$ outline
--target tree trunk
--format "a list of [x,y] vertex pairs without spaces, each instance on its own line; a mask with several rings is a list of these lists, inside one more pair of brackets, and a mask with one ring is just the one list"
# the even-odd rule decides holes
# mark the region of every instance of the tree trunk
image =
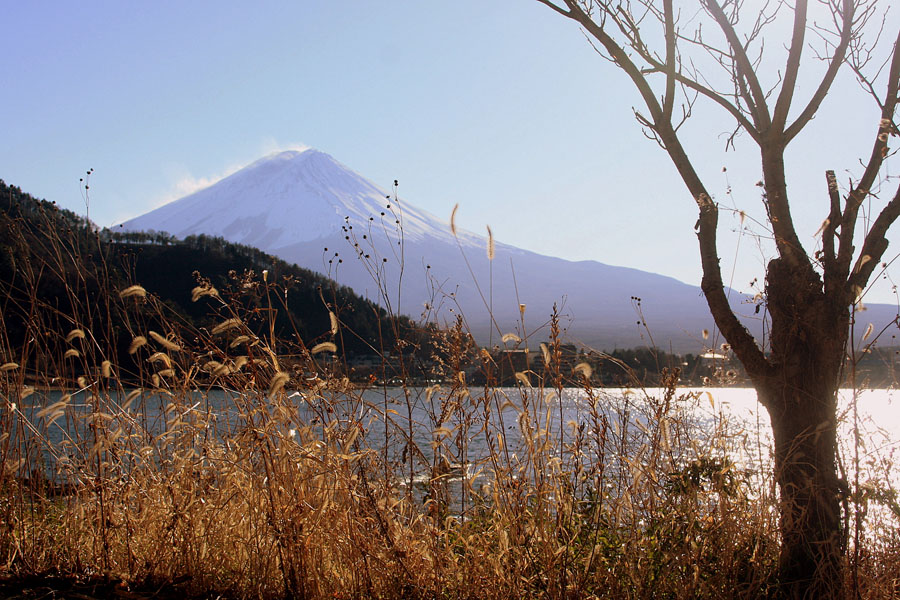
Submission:
[[755,379],[760,401],[769,411],[775,443],[775,475],[780,491],[780,521],[782,544],[779,566],[779,587],[784,598],[843,598],[844,548],[842,530],[841,498],[847,488],[838,479],[836,456],[837,395],[849,323],[849,311],[825,296],[819,276],[811,268],[787,266],[781,259],[770,261],[767,280],[768,306],[772,319],[772,370],[763,378]]
[[788,598],[838,598],[843,584],[843,551],[842,547],[840,497],[843,489],[836,475],[834,411],[834,391],[807,389],[818,386],[812,373],[803,374],[783,391],[782,398],[768,400],[771,405],[781,405],[770,412],[775,443],[775,473],[780,491],[780,510],[782,545],[779,566],[780,586]]

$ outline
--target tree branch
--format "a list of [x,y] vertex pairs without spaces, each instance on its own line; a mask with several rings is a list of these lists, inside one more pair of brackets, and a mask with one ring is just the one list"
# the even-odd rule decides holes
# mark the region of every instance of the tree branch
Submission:
[[629,76],[641,95],[650,113],[654,123],[661,121],[663,111],[651,87],[641,71],[629,57],[625,50],[586,13],[578,6],[575,0],[564,0],[569,8],[569,17],[584,27],[594,38],[598,40],[616,64]]
[[[686,76],[680,72],[675,72],[674,77],[677,82],[713,101],[727,111],[755,141],[760,142],[759,133],[751,121],[743,114],[739,108],[729,101],[720,93],[702,84],[695,79]],[[665,66],[657,61],[644,57],[654,70],[645,73],[659,72],[664,71]]]
[[785,131],[786,145],[797,135],[814,116],[830,90],[841,66],[845,60],[848,48],[853,36],[853,23],[856,5],[853,0],[843,0],[842,12],[843,16],[840,42],[836,46],[828,68],[821,82],[807,105],[801,113]]
[[615,62],[633,81],[651,114],[652,120],[644,119],[644,123],[655,134],[669,155],[684,182],[697,203],[700,213],[698,224],[698,235],[703,273],[702,289],[715,322],[753,379],[758,382],[769,376],[771,368],[764,354],[750,333],[737,318],[732,310],[725,292],[717,249],[717,233],[718,207],[711,199],[681,143],[671,121],[666,116],[645,76],[628,55],[574,0],[564,0],[569,8],[568,18],[575,20],[601,44]]
[[550,0],[536,0],[544,5],[549,7],[557,12],[562,15],[567,17],[571,17],[571,11],[565,11]]
[[849,290],[862,290],[866,285],[874,270],[880,263],[884,253],[889,245],[886,235],[887,231],[900,215],[900,186],[891,201],[883,208],[866,237],[861,251],[848,282]]
[[840,193],[836,176],[834,170],[828,170],[825,174],[830,203],[830,211],[828,219],[822,230],[824,277],[824,286],[826,295],[833,297],[838,290],[842,290],[846,275],[839,271],[835,253],[835,242],[836,232],[841,220],[840,199]]
[[770,116],[767,108],[765,95],[747,54],[732,24],[723,10],[716,0],[703,0],[705,6],[724,34],[736,61],[736,79],[745,82],[752,98],[752,103],[750,107],[754,116],[754,123],[759,130],[766,130],[771,124]]
[[772,368],[759,346],[747,329],[737,318],[732,310],[724,289],[717,251],[717,233],[718,207],[706,193],[702,192],[696,199],[700,210],[697,232],[700,249],[703,276],[701,283],[701,287],[712,315],[717,326],[732,348],[754,383],[759,383],[770,376]]
[[773,128],[779,132],[783,131],[785,125],[795,89],[805,37],[807,14],[807,0],[796,0],[794,11],[794,20],[792,38],[786,65],[782,87],[775,106],[772,122]]
[[664,11],[666,54],[666,88],[664,98],[663,112],[664,116],[667,120],[671,120],[674,106],[676,62],[676,39],[674,21],[673,3],[672,0],[664,0]]
[[858,183],[847,197],[841,223],[841,234],[837,260],[838,266],[844,277],[848,276],[854,250],[853,244],[859,208],[869,194],[888,152],[887,140],[895,130],[893,119],[898,101],[898,91],[900,91],[900,31],[898,36],[895,41],[887,83],[887,92],[882,108],[881,118],[870,157],[863,174]]

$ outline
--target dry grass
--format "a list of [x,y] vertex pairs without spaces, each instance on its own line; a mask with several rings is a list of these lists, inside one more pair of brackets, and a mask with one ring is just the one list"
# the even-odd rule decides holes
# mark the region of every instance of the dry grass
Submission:
[[[72,314],[55,312],[35,301],[30,343],[12,350],[4,332],[0,377],[0,567],[7,576],[59,573],[116,579],[132,586],[169,582],[187,595],[213,592],[237,598],[444,598],[677,598],[766,597],[773,588],[778,552],[777,513],[769,479],[733,464],[734,441],[728,423],[696,420],[696,396],[678,393],[676,372],[658,394],[592,388],[584,365],[563,373],[556,327],[544,351],[547,387],[530,388],[523,373],[517,388],[469,387],[462,369],[465,340],[461,321],[442,338],[444,383],[427,388],[353,385],[332,370],[332,341],[308,348],[254,333],[238,294],[198,293],[221,317],[208,332],[170,321],[151,295],[135,285],[105,294],[107,306],[92,306],[80,287],[72,285]],[[856,573],[867,598],[894,598],[900,562],[896,520],[869,521]],[[98,310],[115,314],[124,336],[93,328]],[[139,366],[125,375],[115,362],[121,342]],[[579,398],[577,418],[563,408],[561,396]],[[277,299],[276,283],[256,280]],[[481,354],[482,369],[492,371],[491,356]]]

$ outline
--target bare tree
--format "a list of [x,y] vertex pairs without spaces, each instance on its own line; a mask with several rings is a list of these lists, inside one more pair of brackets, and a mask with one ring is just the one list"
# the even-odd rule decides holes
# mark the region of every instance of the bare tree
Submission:
[[[852,309],[880,262],[889,242],[885,235],[900,213],[900,188],[893,196],[875,197],[874,191],[889,153],[888,138],[897,133],[894,118],[900,80],[900,36],[894,41],[885,63],[877,64],[878,31],[874,0],[822,0],[809,8],[807,0],[795,0],[793,7],[777,0],[756,4],[751,15],[741,0],[707,0],[677,9],[671,0],[537,0],[579,24],[597,51],[630,77],[647,109],[634,113],[646,132],[667,152],[699,208],[697,230],[703,274],[702,289],[717,326],[744,365],[771,420],[775,447],[775,476],[779,487],[782,546],[779,567],[780,592],[787,597],[843,597],[846,541],[842,527],[842,501],[849,491],[837,474],[836,397],[846,356]],[[719,211],[681,142],[678,130],[702,101],[708,101],[734,119],[735,129],[728,142],[745,132],[760,148],[764,208],[778,255],[767,264],[765,294],[771,333],[767,348],[757,342],[731,310],[720,270],[716,236]],[[873,148],[859,175],[842,194],[833,170],[827,171],[822,189],[823,224],[820,249],[812,256],[803,246],[794,227],[786,182],[784,150],[814,118],[843,67],[851,69],[880,108],[880,120],[872,122]],[[784,43],[787,59],[774,67],[764,51],[764,32],[783,19],[791,19],[790,36]],[[821,75],[799,105],[795,101],[803,92],[798,84],[801,67],[816,64]],[[861,206],[866,199],[880,206],[876,219],[859,228]],[[827,26],[810,18],[810,10],[820,11],[827,19]],[[777,81],[767,89],[763,76],[777,73]],[[865,41],[862,34],[867,23],[876,27]]]

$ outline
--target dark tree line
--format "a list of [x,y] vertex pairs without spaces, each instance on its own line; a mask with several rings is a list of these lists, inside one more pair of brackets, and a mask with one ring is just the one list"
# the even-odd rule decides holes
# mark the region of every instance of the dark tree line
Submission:
[[[134,335],[141,333],[128,326],[128,316],[117,312],[116,294],[131,285],[140,284],[152,298],[153,310],[147,309],[143,328],[164,330],[176,324],[186,330],[208,329],[236,309],[258,333],[273,333],[288,352],[323,341],[335,341],[343,358],[358,354],[389,353],[397,346],[396,333],[412,338],[417,326],[407,318],[390,316],[384,309],[319,274],[285,262],[255,248],[230,243],[221,238],[199,235],[180,240],[161,232],[117,232],[101,230],[85,218],[45,200],[39,200],[0,180],[0,300],[2,304],[2,353],[7,360],[14,360],[37,332],[57,340],[59,352],[42,354],[62,354],[66,347],[63,339],[70,330],[80,328],[97,337],[96,345],[115,355],[118,364],[129,365],[135,361],[126,351]],[[222,291],[218,297],[192,298],[192,290],[202,283]],[[339,334],[333,336],[330,311],[340,320]],[[43,356],[38,362],[47,366],[51,357]]]

